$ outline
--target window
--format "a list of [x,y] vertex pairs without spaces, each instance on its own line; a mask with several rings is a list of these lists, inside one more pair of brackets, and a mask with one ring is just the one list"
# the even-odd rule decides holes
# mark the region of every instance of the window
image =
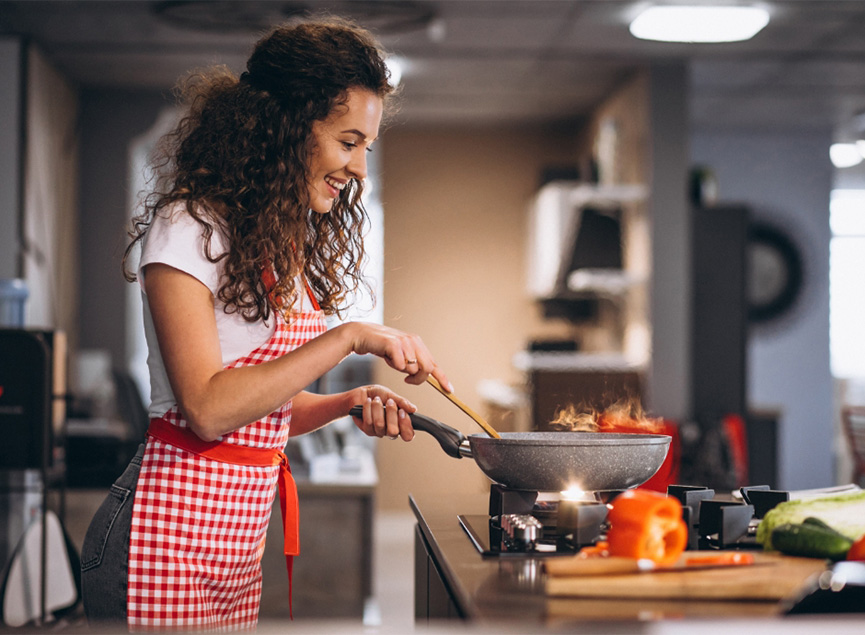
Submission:
[[865,378],[865,190],[837,189],[832,192],[830,208],[830,224],[832,235],[830,250],[830,345],[831,365],[833,376],[841,378]]

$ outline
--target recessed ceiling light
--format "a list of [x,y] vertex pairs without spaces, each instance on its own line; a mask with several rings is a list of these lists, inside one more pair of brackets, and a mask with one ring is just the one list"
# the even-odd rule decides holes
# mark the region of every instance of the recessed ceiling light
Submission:
[[630,25],[630,32],[636,37],[642,39],[672,42],[709,43],[743,41],[751,38],[769,22],[769,13],[763,8],[747,6],[651,6],[637,16]]
[[835,143],[830,146],[830,158],[833,164],[837,168],[843,168],[854,167],[863,161],[863,156],[857,147],[857,143]]

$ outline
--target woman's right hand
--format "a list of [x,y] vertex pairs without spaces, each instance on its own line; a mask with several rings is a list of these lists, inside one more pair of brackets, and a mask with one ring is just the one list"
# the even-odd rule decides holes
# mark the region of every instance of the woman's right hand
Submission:
[[381,325],[361,322],[350,322],[344,325],[350,332],[352,352],[359,354],[372,354],[382,358],[391,367],[406,374],[405,383],[417,385],[422,384],[431,374],[448,393],[453,391],[452,385],[445,374],[436,363],[432,355],[419,336]]

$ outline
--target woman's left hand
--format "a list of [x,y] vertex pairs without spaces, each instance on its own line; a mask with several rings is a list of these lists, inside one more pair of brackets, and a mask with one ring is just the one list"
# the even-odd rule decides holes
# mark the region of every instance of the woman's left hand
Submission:
[[408,413],[414,413],[418,409],[411,402],[383,386],[377,385],[369,385],[354,390],[352,396],[352,405],[361,405],[363,409],[363,418],[352,417],[359,429],[369,436],[396,438],[400,437],[405,441],[413,440],[414,432]]

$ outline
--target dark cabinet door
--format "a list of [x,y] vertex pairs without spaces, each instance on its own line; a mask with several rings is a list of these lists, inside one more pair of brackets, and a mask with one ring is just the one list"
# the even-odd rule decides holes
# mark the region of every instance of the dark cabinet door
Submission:
[[740,206],[720,206],[694,210],[692,251],[693,265],[692,385],[692,402],[694,415],[699,422],[710,421],[730,413],[745,414],[747,406],[746,387],[747,315],[746,257],[749,217],[747,208]]

